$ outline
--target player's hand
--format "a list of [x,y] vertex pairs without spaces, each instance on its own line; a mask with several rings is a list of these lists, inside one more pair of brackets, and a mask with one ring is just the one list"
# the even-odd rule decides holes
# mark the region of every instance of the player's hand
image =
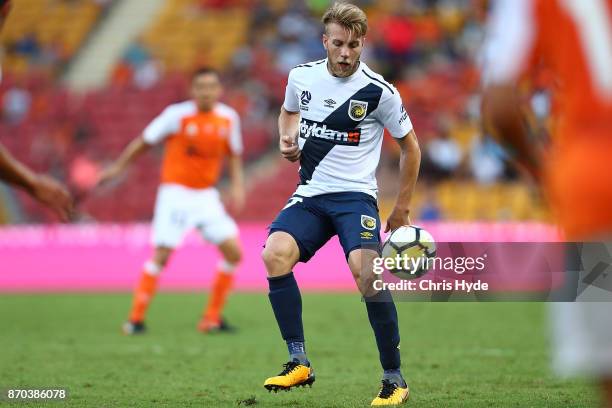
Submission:
[[241,186],[234,186],[236,187],[232,187],[231,194],[231,204],[233,208],[236,212],[240,212],[244,207],[245,203],[245,191],[243,187]]
[[51,177],[44,175],[40,175],[36,177],[31,189],[31,195],[38,201],[55,211],[59,216],[62,221],[66,222],[70,220],[74,213],[73,200],[66,187]]
[[99,176],[95,186],[98,187],[105,185],[109,183],[118,177],[123,172],[123,168],[117,164],[113,164],[103,169]]
[[280,147],[281,155],[286,159],[292,162],[299,160],[301,153],[297,142],[296,137],[292,137],[287,135],[283,135],[280,140]]
[[384,232],[386,233],[394,230],[402,226],[407,225],[411,225],[411,221],[409,215],[409,209],[402,209],[395,206],[388,218]]

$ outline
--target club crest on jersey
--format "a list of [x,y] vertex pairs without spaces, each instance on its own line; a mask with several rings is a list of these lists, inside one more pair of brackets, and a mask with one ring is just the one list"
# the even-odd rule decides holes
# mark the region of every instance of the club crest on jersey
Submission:
[[190,137],[192,137],[196,136],[199,130],[198,126],[196,123],[192,122],[192,123],[187,124],[185,131],[186,135]]
[[365,117],[367,112],[368,102],[361,101],[357,100],[350,100],[348,111],[349,116],[352,120],[357,121],[362,121]]
[[376,219],[372,217],[365,215],[361,215],[361,226],[366,229],[369,230],[375,230],[376,226]]

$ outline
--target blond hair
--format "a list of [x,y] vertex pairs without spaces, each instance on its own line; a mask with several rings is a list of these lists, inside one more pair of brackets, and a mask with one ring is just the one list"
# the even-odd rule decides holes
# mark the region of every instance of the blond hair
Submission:
[[364,11],[352,4],[341,2],[335,2],[324,14],[321,20],[326,29],[328,24],[336,23],[345,28],[357,37],[361,37],[365,36],[368,28],[367,17]]

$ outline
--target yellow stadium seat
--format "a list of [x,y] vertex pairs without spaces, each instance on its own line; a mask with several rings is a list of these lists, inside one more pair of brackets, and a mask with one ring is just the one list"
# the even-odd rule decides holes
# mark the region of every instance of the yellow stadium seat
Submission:
[[151,49],[155,49],[167,67],[177,68],[181,70],[191,70],[196,62],[202,59],[202,54],[206,53],[206,59],[209,64],[222,69],[231,61],[231,57],[236,49],[244,44],[248,27],[248,10],[239,7],[222,10],[206,10],[193,12],[199,9],[199,0],[168,0],[160,14],[143,35],[143,41]]
[[[0,42],[5,46],[21,38],[25,35],[33,32],[42,46],[58,39],[65,39],[65,46],[69,53],[74,53],[81,45],[87,33],[92,27],[99,14],[100,9],[94,2],[86,1],[73,4],[68,4],[61,2],[50,2],[38,0],[21,0],[13,2],[10,18],[8,18]],[[20,59],[12,63],[4,63],[4,71],[17,73],[26,71],[28,67],[28,60]]]

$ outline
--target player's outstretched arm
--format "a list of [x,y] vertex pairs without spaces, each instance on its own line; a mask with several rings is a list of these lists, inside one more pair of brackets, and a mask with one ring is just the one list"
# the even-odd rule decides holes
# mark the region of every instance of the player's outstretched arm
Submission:
[[245,201],[245,192],[244,185],[243,166],[242,159],[240,155],[231,155],[229,159],[229,169],[231,184],[232,204],[235,210],[239,211],[243,209]]
[[118,158],[110,165],[103,170],[99,176],[97,186],[101,186],[115,179],[123,173],[132,162],[150,148],[150,145],[145,142],[144,138],[141,136],[131,141],[122,152]]
[[526,117],[521,107],[522,103],[514,84],[497,84],[488,86],[484,92],[482,106],[483,116],[485,128],[506,147],[515,162],[537,180],[539,179],[539,160],[540,155],[538,144],[530,140]]
[[400,168],[400,182],[399,191],[395,205],[387,221],[385,232],[393,230],[401,226],[410,224],[409,214],[411,201],[418,176],[421,157],[421,151],[414,130],[411,130],[406,136],[400,139],[396,139],[400,146],[401,150],[399,166]]
[[281,111],[279,116],[278,123],[280,139],[279,144],[281,155],[286,159],[292,162],[296,161],[300,158],[301,152],[298,145],[298,129],[300,116],[299,112],[292,112],[288,111],[283,107],[281,107]]
[[68,221],[72,215],[73,209],[73,201],[67,189],[60,183],[48,176],[37,174],[16,159],[0,144],[0,179],[19,187],[28,192],[31,196],[57,213],[63,221]]

